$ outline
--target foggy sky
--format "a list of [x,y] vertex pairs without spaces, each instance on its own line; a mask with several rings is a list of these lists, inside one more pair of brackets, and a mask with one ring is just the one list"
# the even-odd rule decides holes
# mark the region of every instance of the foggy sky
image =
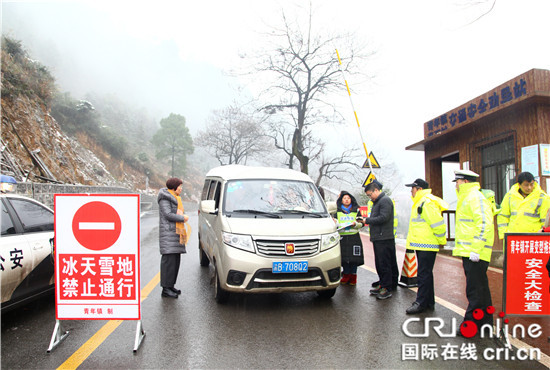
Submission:
[[[167,40],[157,43],[143,42],[115,30],[104,14],[93,8],[74,2],[16,2],[2,2],[2,33],[22,41],[32,57],[48,67],[56,79],[61,91],[68,91],[77,99],[81,99],[89,92],[115,94],[124,101],[136,107],[144,107],[158,120],[172,113],[180,114],[186,117],[188,125],[193,133],[200,128],[213,106],[223,107],[231,102],[232,91],[219,68],[205,63],[181,60],[177,46],[173,41]],[[200,76],[201,83],[197,85],[196,76]]]
[[[295,2],[307,6],[307,1],[273,0],[146,1],[98,0],[93,2],[76,1],[42,2],[2,2],[2,32],[21,40],[33,56],[51,69],[63,91],[70,91],[77,100],[89,91],[117,94],[121,99],[139,107],[143,106],[158,120],[173,112],[185,116],[192,135],[196,134],[212,110],[227,107],[236,97],[236,82],[222,72],[238,59],[240,50],[250,52],[257,46],[254,34],[265,28],[265,24],[280,16],[280,8],[290,10]],[[533,68],[550,69],[550,50],[548,46],[548,19],[550,0],[498,0],[493,10],[477,20],[494,1],[443,0],[343,1],[316,0],[312,3],[321,10],[315,23],[322,28],[357,31],[362,38],[372,43],[376,56],[368,62],[369,72],[376,76],[361,93],[353,80],[348,81],[354,93],[353,100],[367,146],[382,164],[395,161],[407,183],[424,176],[424,152],[405,151],[405,147],[422,139],[424,123]],[[361,147],[353,112],[349,106],[342,112],[348,120],[348,125],[332,128],[328,135],[333,147],[339,136],[349,137],[352,144]],[[443,175],[452,197],[454,190],[448,182],[452,170],[446,168]],[[347,101],[347,92],[338,98]]]

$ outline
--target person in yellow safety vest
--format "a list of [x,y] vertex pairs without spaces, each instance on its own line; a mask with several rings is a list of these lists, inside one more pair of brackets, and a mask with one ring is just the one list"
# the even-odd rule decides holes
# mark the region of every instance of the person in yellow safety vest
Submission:
[[435,295],[434,288],[433,269],[439,247],[446,245],[446,226],[443,218],[441,212],[448,209],[448,204],[440,198],[431,194],[432,191],[425,180],[419,178],[410,184],[406,184],[407,187],[411,187],[411,193],[413,202],[407,237],[406,248],[412,250],[416,251],[418,266],[418,288],[416,300],[406,311],[407,314],[417,314],[423,312],[427,309],[433,309],[435,305]]
[[[491,257],[494,240],[494,217],[491,204],[480,191],[480,185],[478,181],[479,175],[471,170],[460,170],[455,172],[455,179],[457,191],[457,205],[455,218],[456,222],[455,231],[455,245],[452,255],[462,257],[464,271],[466,279],[466,294],[468,301],[468,306],[465,312],[464,322],[469,321],[477,323],[479,329],[484,324],[493,325],[493,314],[486,311],[487,307],[492,306],[492,302],[487,275],[487,271]],[[480,308],[483,312],[483,317],[479,320],[474,320],[473,311]],[[469,325],[462,323],[461,328]]]
[[518,181],[511,188],[505,196],[501,204],[501,210],[497,217],[498,231],[500,240],[504,238],[505,233],[528,233],[539,232],[543,226],[547,214],[550,208],[550,197],[544,192],[536,181],[531,173],[527,172],[523,172],[518,175]]
[[492,207],[493,214],[496,215],[500,212],[500,209],[496,203],[495,197],[495,193],[493,190],[487,189],[480,189],[481,192],[490,203]]
[[338,231],[341,237],[340,241],[341,255],[341,262],[343,269],[343,275],[340,282],[342,284],[356,285],[357,281],[357,267],[364,264],[364,256],[363,247],[359,231],[363,226],[361,217],[358,217],[358,204],[355,197],[346,191],[342,191],[337,201],[337,207],[336,222],[338,227]]
[[[394,217],[393,228],[394,236],[395,238],[396,234],[398,226],[398,218],[397,211],[395,206],[395,202],[392,198],[392,202],[394,207]],[[372,200],[368,199],[370,200],[367,203],[367,217],[370,217],[373,204]],[[379,280],[372,283],[371,286],[374,288],[380,285],[380,280]]]

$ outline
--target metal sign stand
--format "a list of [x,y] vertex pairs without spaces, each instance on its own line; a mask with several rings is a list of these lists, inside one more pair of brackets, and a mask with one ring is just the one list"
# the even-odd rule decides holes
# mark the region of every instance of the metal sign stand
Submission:
[[55,348],[69,335],[69,331],[63,331],[60,321],[56,319],[56,323],[53,332],[49,347],[46,352],[49,353]]
[[[64,331],[61,325],[60,320],[56,319],[56,323],[54,329],[50,343],[46,353],[50,353],[54,349],[69,335],[69,331]],[[133,352],[136,353],[140,347],[146,334],[143,329],[142,323],[141,319],[137,321],[135,340],[134,345]]]
[[143,329],[142,322],[140,319],[137,323],[136,330],[136,334],[135,339],[133,352],[136,353],[140,346],[146,334],[145,333]]

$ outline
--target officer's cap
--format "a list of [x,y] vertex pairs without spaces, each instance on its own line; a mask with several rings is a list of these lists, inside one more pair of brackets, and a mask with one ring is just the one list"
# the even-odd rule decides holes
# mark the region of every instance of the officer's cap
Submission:
[[455,179],[452,181],[455,182],[458,180],[463,179],[470,181],[477,181],[480,175],[470,170],[457,170],[453,172],[455,173]]

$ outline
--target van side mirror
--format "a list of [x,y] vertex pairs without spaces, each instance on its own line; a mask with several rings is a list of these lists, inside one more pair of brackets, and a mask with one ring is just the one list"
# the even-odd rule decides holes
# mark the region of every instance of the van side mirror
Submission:
[[215,200],[204,200],[200,202],[201,213],[213,214],[217,214],[217,210],[215,207]]
[[337,206],[336,202],[331,201],[327,201],[326,204],[327,209],[330,215],[337,213]]

